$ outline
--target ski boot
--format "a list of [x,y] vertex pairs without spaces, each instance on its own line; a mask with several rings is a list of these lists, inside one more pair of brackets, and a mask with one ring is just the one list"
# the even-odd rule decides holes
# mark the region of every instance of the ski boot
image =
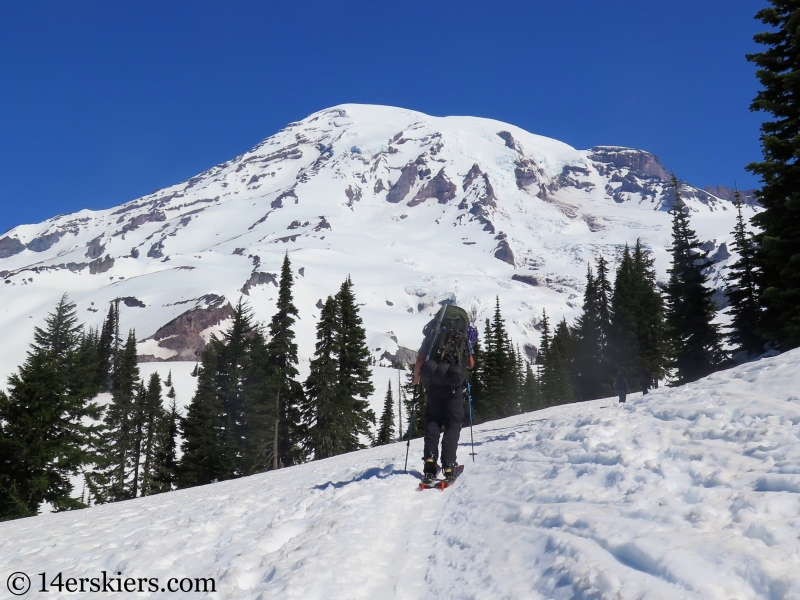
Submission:
[[452,463],[443,463],[442,468],[442,473],[444,481],[449,485],[453,483],[460,473],[462,471],[458,469],[458,462]]
[[422,480],[423,484],[431,484],[436,478],[440,470],[439,466],[436,462],[436,458],[425,458],[424,461],[423,474],[423,478]]

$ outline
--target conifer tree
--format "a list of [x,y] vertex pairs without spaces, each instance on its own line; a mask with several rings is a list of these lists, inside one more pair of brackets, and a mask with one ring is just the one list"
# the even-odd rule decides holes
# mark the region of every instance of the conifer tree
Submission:
[[34,327],[34,340],[25,362],[8,380],[8,395],[0,393],[0,447],[3,451],[0,466],[0,519],[36,515],[41,504],[47,501],[57,510],[83,507],[82,502],[70,496],[73,489],[71,479],[90,464],[93,457],[91,450],[95,427],[85,423],[90,419],[99,419],[102,410],[91,400],[96,392],[96,363],[88,363],[80,358],[81,328],[77,321],[76,307],[65,294],[45,320],[45,328]]
[[634,280],[634,291],[636,299],[633,309],[635,332],[640,353],[640,361],[656,380],[663,378],[667,357],[666,326],[664,314],[664,302],[656,281],[656,275],[653,258],[643,246],[640,239],[637,239],[633,254],[633,269],[636,276]]
[[371,437],[370,425],[375,423],[375,414],[369,407],[368,397],[375,391],[370,379],[370,371],[368,363],[370,355],[366,342],[366,336],[353,292],[353,285],[349,275],[336,295],[336,303],[338,310],[337,352],[338,356],[337,404],[342,408],[345,421],[345,436],[343,442],[347,452],[362,448],[363,444],[359,440],[359,435]]
[[250,308],[240,299],[236,306],[230,327],[224,332],[221,340],[215,339],[211,342],[216,345],[217,357],[217,371],[216,376],[217,394],[224,411],[225,453],[229,472],[223,475],[225,479],[243,475],[242,462],[246,445],[245,386],[246,374],[251,371],[251,346],[253,341],[254,329]]
[[[139,374],[135,332],[131,329],[124,346],[116,356],[113,371],[114,384],[111,402],[106,411],[101,445],[103,449],[101,462],[99,466],[103,476],[94,479],[98,483],[89,485],[98,501],[117,501],[134,497],[129,476],[131,472],[130,465],[134,458],[137,440],[136,436],[137,428],[135,400]],[[107,489],[101,490],[102,485]]]
[[676,196],[674,205],[671,209],[673,242],[670,251],[672,255],[672,267],[668,270],[670,277],[665,293],[667,301],[666,319],[669,337],[678,384],[696,380],[711,373],[721,365],[725,358],[722,348],[718,326],[712,322],[716,311],[712,298],[712,291],[706,286],[707,276],[703,270],[711,264],[701,249],[701,245],[689,224],[688,209],[681,199],[678,182],[673,173],[672,182]]
[[591,266],[587,265],[587,279],[583,305],[581,314],[576,320],[574,331],[575,359],[573,365],[576,393],[577,397],[582,400],[601,398],[609,394],[606,384],[608,377],[609,367],[606,360],[606,341],[604,334],[606,328],[601,321],[601,293],[597,281],[592,272]]
[[424,435],[426,422],[425,415],[427,400],[427,391],[426,386],[421,383],[415,387],[413,384],[413,370],[409,370],[406,375],[406,381],[402,388],[407,417],[406,430],[402,432],[402,439],[407,440],[409,435],[413,438]]
[[183,440],[181,447],[183,454],[179,462],[177,484],[180,489],[209,483],[223,479],[229,472],[227,465],[229,461],[224,455],[225,448],[224,411],[217,394],[217,344],[209,344],[203,351],[199,368],[197,389],[188,408],[186,417],[180,421]]
[[162,387],[159,373],[153,372],[148,382],[143,409],[142,458],[141,495],[146,496],[157,492],[156,475],[156,456],[158,452],[159,436],[167,417],[162,405]]
[[747,55],[747,59],[758,67],[756,74],[762,86],[750,107],[754,111],[762,111],[771,115],[773,119],[761,125],[762,162],[753,162],[746,168],[761,177],[763,184],[757,196],[764,209],[754,216],[752,222],[762,230],[755,236],[757,249],[754,255],[760,302],[765,310],[759,321],[766,338],[781,350],[800,346],[800,164],[797,159],[800,154],[800,108],[797,103],[798,85],[798,65],[800,61],[800,41],[797,32],[800,9],[796,2],[785,0],[769,0],[770,5],[759,11],[755,16],[770,29],[753,37],[755,41],[765,46],[763,51]]
[[638,297],[637,290],[637,277],[632,256],[626,243],[622,259],[617,271],[611,301],[611,336],[609,341],[610,355],[614,373],[621,371],[630,382],[635,382],[636,374],[641,372],[643,366],[640,359],[640,350],[636,333],[636,318]]
[[343,421],[337,401],[337,385],[338,313],[337,303],[333,296],[328,296],[321,310],[320,319],[317,325],[317,339],[314,358],[310,361],[310,372],[305,384],[306,393],[303,414],[308,427],[307,432],[306,448],[318,459],[334,456],[343,452],[339,443],[342,436]]
[[255,327],[249,339],[249,360],[244,375],[243,385],[244,413],[242,471],[245,476],[265,471],[273,467],[275,460],[275,429],[278,415],[275,396],[271,386],[269,356],[266,340],[261,327]]
[[304,433],[302,428],[300,406],[303,401],[303,387],[296,379],[298,372],[296,366],[298,362],[297,345],[294,341],[295,334],[293,328],[298,312],[293,303],[292,290],[293,280],[290,261],[287,252],[282,267],[278,293],[277,310],[269,325],[269,341],[267,347],[270,367],[271,393],[277,408],[277,425],[274,437],[276,449],[273,468],[289,466],[304,459],[301,445]]
[[754,357],[762,353],[766,342],[760,333],[762,311],[759,302],[757,282],[758,271],[755,262],[756,245],[752,235],[748,232],[743,217],[741,196],[737,188],[735,192],[735,207],[737,211],[737,219],[733,234],[734,240],[730,248],[738,254],[738,260],[729,267],[725,293],[730,305],[730,313],[732,317],[728,339],[731,344],[735,348],[734,353],[742,353],[746,359]]
[[525,375],[522,398],[522,407],[523,411],[531,411],[538,410],[544,406],[539,382],[529,362],[526,362],[525,369]]
[[[154,494],[171,491],[175,486],[177,479],[177,441],[179,421],[180,417],[178,412],[174,387],[170,386],[166,396],[170,399],[169,410],[164,412],[158,427],[154,458],[152,487],[150,493]],[[166,382],[171,382],[171,374]]]
[[548,339],[546,345],[544,341],[546,332],[549,338],[549,325],[546,321],[546,314],[543,319],[543,345],[546,349],[542,357],[542,369],[541,382],[542,392],[546,405],[550,406],[567,403],[574,401],[574,395],[570,378],[570,369],[572,357],[572,341],[569,329],[564,319],[558,324],[552,339]]
[[103,386],[106,391],[112,391],[113,387],[113,368],[116,358],[115,354],[119,344],[115,338],[118,329],[119,315],[117,311],[119,305],[114,302],[109,302],[109,310],[103,323],[99,339],[97,378],[98,383]]
[[394,438],[394,403],[392,393],[391,380],[389,380],[387,391],[385,399],[383,412],[380,419],[378,432],[375,439],[375,445],[385,445],[393,442]]

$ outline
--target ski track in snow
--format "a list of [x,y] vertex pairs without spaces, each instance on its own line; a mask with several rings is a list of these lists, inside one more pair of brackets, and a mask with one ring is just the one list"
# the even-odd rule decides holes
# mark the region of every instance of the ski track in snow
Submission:
[[[216,577],[217,593],[207,597],[252,599],[279,598],[458,598],[781,599],[800,598],[800,444],[798,439],[800,350],[728,370],[681,388],[656,390],[645,398],[635,393],[624,406],[610,399],[556,407],[475,427],[476,462],[469,461],[469,430],[463,430],[459,457],[467,464],[464,476],[447,491],[415,489],[422,440],[412,440],[408,474],[403,474],[404,442],[252,477],[74,512],[0,523],[0,586],[13,571],[63,573],[65,577],[95,577],[103,570],[133,577]],[[50,597],[89,597],[81,593]]]

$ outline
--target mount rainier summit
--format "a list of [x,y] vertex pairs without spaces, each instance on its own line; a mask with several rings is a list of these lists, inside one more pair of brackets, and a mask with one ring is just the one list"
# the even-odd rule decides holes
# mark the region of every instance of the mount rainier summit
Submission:
[[[470,117],[435,117],[392,107],[347,104],[317,112],[284,128],[249,151],[181,183],[113,208],[58,216],[38,224],[17,226],[0,237],[0,276],[2,284],[0,375],[4,380],[22,360],[21,352],[33,338],[33,330],[65,291],[76,304],[85,324],[100,326],[109,301],[121,299],[123,329],[135,328],[142,361],[193,361],[212,333],[223,327],[239,297],[247,299],[257,319],[266,322],[274,312],[279,266],[288,251],[295,276],[294,299],[301,315],[296,329],[302,363],[313,353],[316,320],[322,300],[351,275],[374,358],[387,361],[408,359],[421,339],[421,329],[443,300],[452,299],[468,310],[481,327],[498,297],[513,340],[531,357],[536,352],[542,308],[555,320],[572,320],[580,310],[587,263],[604,254],[613,269],[625,245],[640,239],[654,253],[659,279],[665,279],[669,261],[671,191],[668,174],[656,157],[642,150],[605,146],[582,150],[495,120]],[[726,246],[736,215],[729,200],[683,183],[681,192],[692,212],[692,223],[714,262],[710,279],[719,289],[730,254]]]

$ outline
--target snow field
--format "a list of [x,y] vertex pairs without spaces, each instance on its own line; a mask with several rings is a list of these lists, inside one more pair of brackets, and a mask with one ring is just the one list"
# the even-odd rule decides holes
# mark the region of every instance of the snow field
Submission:
[[463,598],[776,599],[800,598],[800,446],[798,442],[800,350],[716,374],[684,387],[631,395],[624,406],[610,399],[556,407],[475,427],[476,463],[469,460],[469,429],[463,430],[459,455],[466,474],[449,490],[417,492],[415,475],[422,451],[421,440],[412,440],[409,475],[402,472],[406,444],[398,443],[247,478],[78,511],[0,523],[0,585],[13,571],[92,577],[105,570],[133,577],[215,577],[218,591],[210,598]]

